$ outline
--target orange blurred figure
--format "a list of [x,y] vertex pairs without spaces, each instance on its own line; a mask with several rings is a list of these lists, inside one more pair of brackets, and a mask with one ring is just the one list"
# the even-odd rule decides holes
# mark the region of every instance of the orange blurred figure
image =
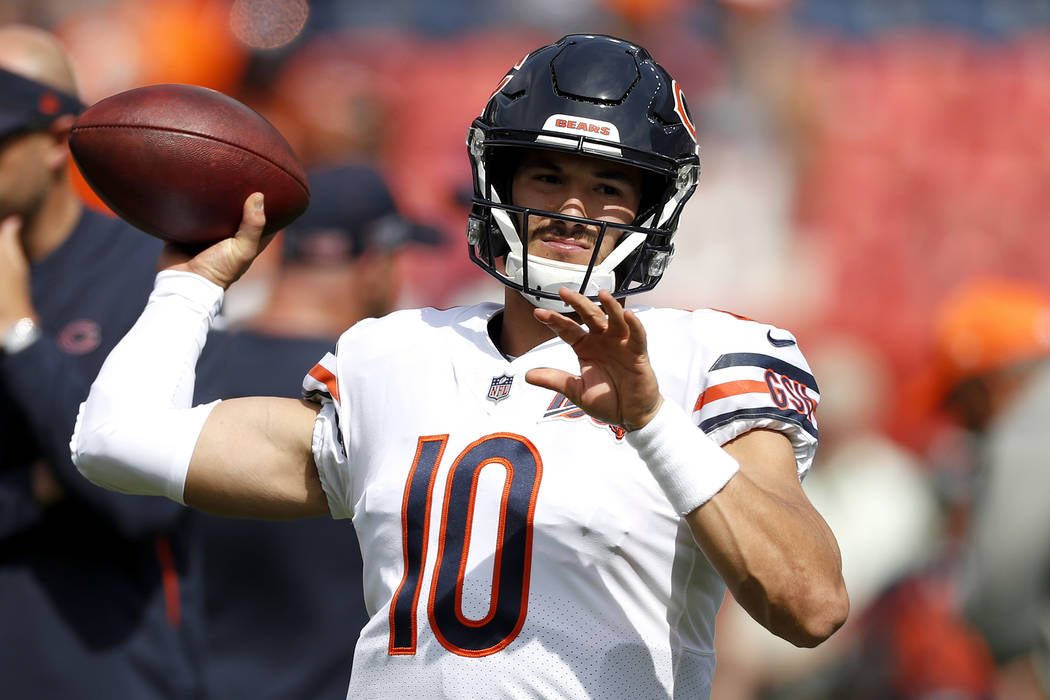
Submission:
[[230,0],[125,0],[74,16],[57,29],[77,64],[84,66],[83,93],[88,104],[115,93],[137,86],[160,83],[183,83],[200,85],[228,93],[236,92],[249,60],[246,49],[235,37],[230,27]]
[[[948,297],[938,310],[934,323],[932,353],[928,365],[904,387],[902,413],[904,418],[917,422],[948,408],[968,427],[980,429],[1013,394],[1020,384],[1009,380],[1013,369],[1050,356],[1050,296],[1037,286],[1003,279],[984,278],[966,284]],[[993,376],[998,381],[981,383],[981,400],[974,402],[974,382]]]

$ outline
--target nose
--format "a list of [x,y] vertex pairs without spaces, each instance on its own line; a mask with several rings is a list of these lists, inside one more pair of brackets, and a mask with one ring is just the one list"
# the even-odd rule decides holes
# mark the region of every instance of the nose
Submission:
[[[589,218],[589,210],[586,193],[582,190],[578,188],[573,188],[566,192],[560,205],[555,211],[564,215],[585,218]],[[564,222],[574,228],[592,228],[578,222]]]
[[563,214],[582,217],[586,215],[586,207],[582,196],[577,193],[568,193],[558,209],[558,212]]

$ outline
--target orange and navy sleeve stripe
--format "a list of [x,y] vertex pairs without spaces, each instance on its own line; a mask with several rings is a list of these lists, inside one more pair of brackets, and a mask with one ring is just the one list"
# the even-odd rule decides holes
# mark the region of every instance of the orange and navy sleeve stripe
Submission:
[[335,371],[336,365],[336,359],[333,353],[329,353],[310,369],[303,381],[302,397],[306,400],[317,402],[321,402],[326,399],[333,400],[338,403],[340,397],[339,393],[338,378]]
[[816,439],[818,435],[816,409],[819,398],[819,390],[812,374],[802,367],[785,359],[761,353],[731,353],[722,355],[709,368],[710,384],[697,398],[693,407],[694,413],[698,413],[699,427],[709,433],[734,421],[770,418],[797,426]]
[[753,380],[736,380],[721,383],[710,387],[701,394],[694,406],[693,411],[700,411],[707,403],[730,397],[748,393],[761,393],[767,390],[766,383]]

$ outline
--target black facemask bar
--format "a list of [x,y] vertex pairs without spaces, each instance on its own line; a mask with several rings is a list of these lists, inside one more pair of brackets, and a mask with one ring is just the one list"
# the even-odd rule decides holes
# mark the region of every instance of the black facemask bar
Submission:
[[528,230],[529,217],[534,216],[584,225],[598,229],[586,272],[577,291],[583,293],[597,265],[601,245],[610,230],[619,232],[619,238],[632,234],[642,234],[646,238],[616,266],[616,288],[611,291],[614,297],[620,298],[651,290],[660,279],[673,253],[671,239],[674,230],[663,230],[627,224],[622,224],[501,203],[475,196],[467,227],[468,253],[470,259],[488,274],[508,286],[526,294],[557,300],[561,298],[555,293],[529,287],[529,257],[527,241],[522,242],[522,283],[517,282],[498,270],[497,258],[504,256],[510,251],[492,212],[495,208],[507,212],[515,220],[519,220],[518,239],[522,240],[521,230]]

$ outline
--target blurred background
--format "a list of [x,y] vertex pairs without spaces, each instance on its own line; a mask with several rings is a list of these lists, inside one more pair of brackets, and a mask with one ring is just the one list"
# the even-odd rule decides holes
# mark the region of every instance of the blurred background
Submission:
[[[86,104],[139,85],[167,82],[201,84],[237,97],[271,119],[311,170],[356,160],[372,164],[385,175],[400,210],[442,232],[448,246],[407,251],[397,306],[446,306],[502,297],[502,288],[468,262],[463,237],[471,187],[464,132],[506,70],[531,49],[574,31],[610,33],[644,44],[684,87],[702,143],[703,176],[676,235],[677,259],[645,304],[718,308],[793,329],[821,385],[821,448],[805,487],[840,539],[853,610],[849,625],[818,651],[797,651],[758,631],[730,602],[721,615],[715,698],[1040,698],[1031,646],[1003,651],[963,610],[968,536],[986,465],[981,445],[998,423],[975,426],[945,408],[948,390],[1018,359],[1009,342],[1022,343],[1024,362],[1043,359],[1050,339],[1050,315],[1041,312],[992,329],[979,324],[1005,307],[970,305],[953,326],[945,316],[967,288],[992,281],[1050,295],[1050,247],[1041,243],[1050,212],[1050,0],[383,0],[2,0],[0,22],[24,22],[55,31],[71,53]],[[268,293],[268,268],[264,261],[231,301],[230,314],[248,318]],[[82,182],[79,189],[91,206],[102,207]]]

